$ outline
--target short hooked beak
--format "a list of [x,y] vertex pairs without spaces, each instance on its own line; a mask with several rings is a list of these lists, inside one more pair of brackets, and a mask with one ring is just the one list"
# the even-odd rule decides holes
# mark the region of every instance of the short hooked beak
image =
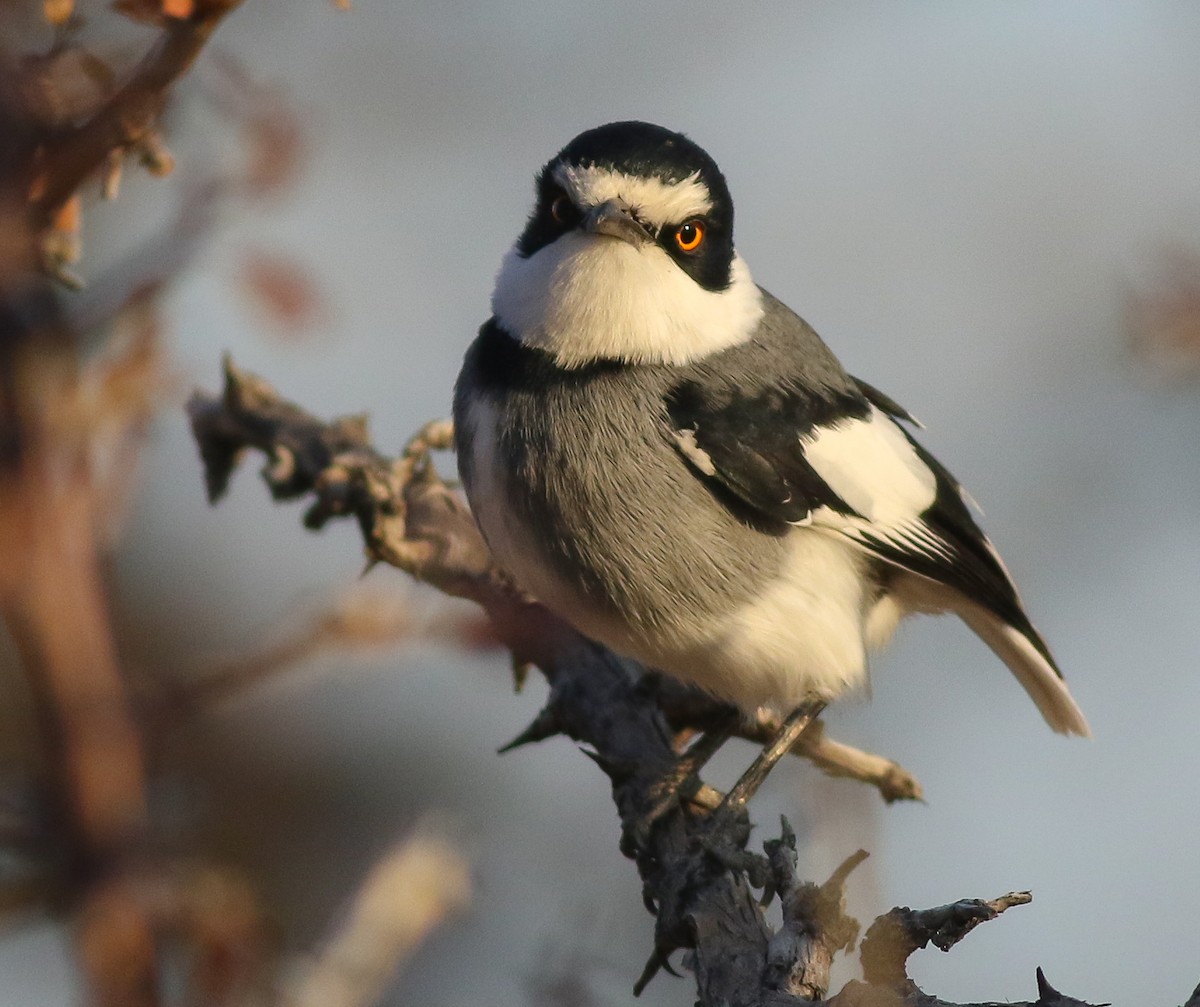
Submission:
[[635,219],[629,206],[619,199],[612,199],[594,207],[586,213],[582,222],[583,229],[587,232],[617,238],[628,242],[636,247],[653,242],[653,238],[647,229]]

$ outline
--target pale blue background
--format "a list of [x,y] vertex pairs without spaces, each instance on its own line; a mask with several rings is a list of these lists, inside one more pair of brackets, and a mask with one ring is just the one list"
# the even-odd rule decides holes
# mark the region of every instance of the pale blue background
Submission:
[[[860,845],[873,853],[856,878],[851,907],[866,919],[896,903],[919,906],[1031,887],[1035,902],[980,930],[947,957],[928,950],[912,959],[916,981],[948,1000],[1033,999],[1035,965],[1071,995],[1139,1007],[1182,1003],[1200,978],[1196,717],[1200,706],[1200,485],[1197,389],[1157,383],[1125,350],[1122,312],[1127,285],[1150,276],[1162,245],[1196,243],[1200,220],[1200,6],[1188,3],[830,3],[396,4],[361,1],[346,15],[316,3],[249,4],[217,39],[301,107],[313,147],[299,186],[265,210],[231,212],[170,300],[175,352],[188,381],[213,387],[224,348],[318,413],[370,411],[379,447],[393,450],[425,419],[446,414],[459,357],[487,310],[493,270],[527,214],[532,172],[578,130],[615,118],[644,117],[688,132],[723,165],[738,204],[737,243],[757,279],[807,317],[852,370],[896,396],[927,424],[926,442],[969,487],[1097,733],[1092,743],[1053,737],[1000,664],[962,626],[948,620],[913,623],[875,669],[873,701],[844,704],[828,717],[835,736],[897,758],[923,780],[929,804],[885,809],[866,789],[785,764],[753,810],[768,829],[785,810],[812,839],[805,869],[817,878]],[[536,712],[540,684],[514,698],[503,662],[420,648],[367,661],[323,659],[292,680],[268,685],[181,738],[178,804],[221,853],[253,868],[302,944],[378,851],[425,810],[440,811],[478,864],[472,913],[437,933],[387,1002],[430,1005],[530,1004],[529,975],[589,962],[598,1004],[625,1003],[652,940],[632,866],[617,854],[617,827],[602,775],[562,739],[498,759],[493,752]],[[296,509],[276,510],[248,471],[219,510],[208,510],[182,415],[175,410],[157,428],[124,571],[131,607],[152,606],[185,655],[252,645],[272,622],[354,578],[361,560],[353,528],[305,534]],[[308,344],[272,342],[234,289],[235,251],[250,243],[287,251],[319,275],[330,318]],[[15,1004],[69,1000],[55,930],[16,931],[0,954],[0,998]],[[184,168],[221,135],[192,88],[177,144]],[[643,997],[649,1005],[690,1005],[692,984],[663,977]],[[282,833],[256,815],[267,794],[289,808]],[[752,752],[735,744],[718,771],[731,777]]]

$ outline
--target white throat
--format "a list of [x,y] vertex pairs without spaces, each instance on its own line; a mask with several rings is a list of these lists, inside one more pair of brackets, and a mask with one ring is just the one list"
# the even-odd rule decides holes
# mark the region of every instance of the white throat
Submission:
[[501,264],[492,298],[492,311],[503,329],[524,344],[550,353],[561,367],[576,368],[603,359],[634,363],[660,363],[681,365],[744,342],[752,336],[763,313],[760,294],[745,263],[735,253],[729,288],[713,292],[700,286],[678,266],[662,248],[652,244],[637,247],[617,238],[571,231],[524,259],[514,245]]

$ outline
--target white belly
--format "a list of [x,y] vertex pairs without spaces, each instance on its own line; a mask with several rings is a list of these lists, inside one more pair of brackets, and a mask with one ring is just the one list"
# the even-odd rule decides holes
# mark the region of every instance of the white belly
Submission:
[[659,656],[662,670],[689,681],[751,712],[761,706],[785,715],[802,702],[813,698],[830,699],[867,683],[866,639],[867,605],[863,572],[865,558],[849,542],[822,530],[801,527],[790,534],[790,553],[783,572],[758,595],[715,625],[711,636],[686,652]]

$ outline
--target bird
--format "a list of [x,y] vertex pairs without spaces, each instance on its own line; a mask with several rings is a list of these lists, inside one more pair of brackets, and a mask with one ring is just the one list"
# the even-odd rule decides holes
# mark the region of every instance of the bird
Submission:
[[626,656],[698,688],[752,717],[773,713],[802,732],[826,703],[867,686],[870,656],[888,643],[901,619],[913,613],[955,613],[1010,669],[1054,732],[1087,736],[1091,731],[1042,636],[1033,626],[1001,557],[977,523],[961,484],[915,438],[915,419],[887,394],[848,373],[807,322],[756,282],[734,244],[734,204],[725,178],[711,155],[684,134],[646,122],[621,120],[581,132],[536,173],[534,209],[497,271],[490,316],[467,351],[454,390],[455,444],[461,481],[484,540],[516,584],[587,636]]

